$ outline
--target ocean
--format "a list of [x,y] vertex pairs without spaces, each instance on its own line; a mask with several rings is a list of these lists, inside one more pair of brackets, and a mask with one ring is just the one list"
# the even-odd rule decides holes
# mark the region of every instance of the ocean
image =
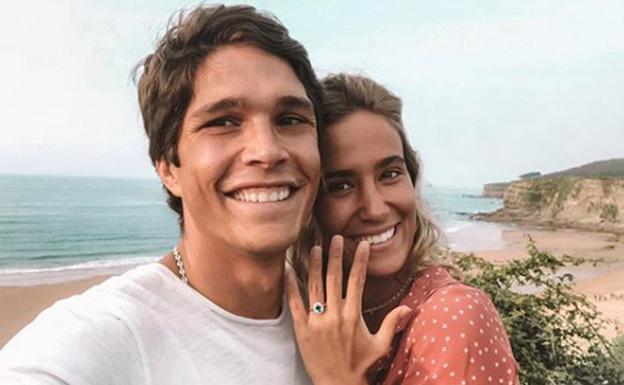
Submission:
[[[138,264],[155,260],[170,250],[179,237],[176,216],[166,205],[164,192],[157,179],[130,179],[91,177],[38,176],[0,175],[0,285],[46,281],[50,282],[64,280],[69,275],[79,276],[95,270],[103,274],[112,274]],[[469,219],[470,214],[495,210],[503,204],[501,200],[480,197],[480,189],[470,189],[427,185],[423,190],[431,210],[451,241],[453,234],[479,224]]]

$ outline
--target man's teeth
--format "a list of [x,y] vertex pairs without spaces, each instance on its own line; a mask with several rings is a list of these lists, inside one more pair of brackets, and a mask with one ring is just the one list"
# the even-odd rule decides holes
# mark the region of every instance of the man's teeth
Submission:
[[372,245],[381,243],[385,242],[393,237],[395,233],[396,227],[396,226],[380,234],[376,235],[359,237],[357,242],[366,241]]
[[233,197],[238,200],[248,202],[274,202],[281,201],[286,199],[290,196],[291,192],[289,187],[282,187],[278,188],[263,188],[261,189],[257,188],[243,189],[239,190],[234,193]]

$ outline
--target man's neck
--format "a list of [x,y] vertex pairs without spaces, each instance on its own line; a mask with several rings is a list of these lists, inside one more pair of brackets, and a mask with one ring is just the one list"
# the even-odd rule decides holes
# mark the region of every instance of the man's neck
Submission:
[[[247,318],[264,319],[276,318],[280,314],[282,303],[285,252],[274,255],[265,255],[259,256],[247,255],[216,247],[212,244],[183,237],[179,247],[184,263],[190,285],[201,294],[228,312]],[[168,254],[162,262],[178,275],[178,269],[172,256]]]

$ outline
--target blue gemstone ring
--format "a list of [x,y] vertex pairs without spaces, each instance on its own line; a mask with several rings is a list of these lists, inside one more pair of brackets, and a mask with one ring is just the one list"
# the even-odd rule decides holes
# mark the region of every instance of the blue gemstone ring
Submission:
[[324,313],[326,309],[326,304],[318,302],[315,302],[311,308],[310,307],[310,311],[316,314],[320,314],[319,315]]

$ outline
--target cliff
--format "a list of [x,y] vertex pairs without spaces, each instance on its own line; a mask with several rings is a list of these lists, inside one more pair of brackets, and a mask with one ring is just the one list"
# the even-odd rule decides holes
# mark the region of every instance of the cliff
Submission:
[[624,178],[610,179],[551,178],[514,181],[508,186],[504,194],[504,207],[492,213],[475,215],[475,219],[481,219],[491,221],[509,222],[577,228],[599,231],[606,231],[624,233]]
[[483,189],[482,196],[489,198],[504,198],[504,193],[506,189],[510,184],[505,182],[503,183],[494,183],[484,184]]

